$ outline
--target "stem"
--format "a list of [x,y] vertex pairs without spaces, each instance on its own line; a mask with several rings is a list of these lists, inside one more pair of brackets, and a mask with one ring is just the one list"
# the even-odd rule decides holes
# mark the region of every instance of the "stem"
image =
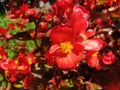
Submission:
[[35,31],[34,42],[37,47],[40,48],[39,45],[38,45],[36,40],[37,36],[38,27],[39,23],[41,20],[41,18],[43,14],[41,12],[41,14],[37,21],[35,21],[36,26]]
[[8,82],[6,90],[11,90],[11,84],[12,83]]
[[36,26],[35,31],[34,42],[37,47],[38,49],[39,47],[36,40],[37,36],[37,23]]

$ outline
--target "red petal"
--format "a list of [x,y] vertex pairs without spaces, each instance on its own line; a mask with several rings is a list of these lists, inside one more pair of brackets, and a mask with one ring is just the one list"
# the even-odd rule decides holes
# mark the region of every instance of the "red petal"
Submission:
[[83,17],[87,19],[88,19],[90,15],[86,8],[85,8],[81,6],[74,6],[73,11],[74,12],[78,12],[82,13]]
[[0,27],[0,34],[4,34],[8,32],[8,30],[4,28]]
[[103,63],[107,65],[109,65],[113,63],[115,59],[115,55],[111,52],[110,52],[106,54],[105,54],[102,60]]
[[63,42],[68,41],[74,41],[75,39],[74,33],[73,33],[72,29],[66,26],[57,26],[55,27],[51,30],[50,37],[51,40],[54,44]]
[[101,65],[99,65],[99,60],[97,55],[92,55],[96,53],[95,51],[89,51],[88,53],[87,51],[86,59],[89,66],[93,68],[96,67],[96,68]]
[[94,34],[95,36],[95,31],[90,29],[89,30],[85,32],[85,34],[87,37],[88,38],[93,36]]
[[47,64],[51,66],[54,66],[55,64],[54,56],[49,53],[49,51],[46,51],[44,55],[47,61]]
[[68,53],[66,57],[56,57],[56,62],[59,68],[67,69],[71,69],[76,67],[77,63],[78,64],[82,57],[82,53],[80,51],[79,55],[77,55],[72,52],[69,53],[69,55]]
[[10,60],[5,60],[7,61],[2,61],[0,64],[1,68],[5,70],[11,70],[16,69],[17,65],[15,62],[16,61]]
[[85,50],[89,50],[98,51],[103,48],[108,44],[100,39],[96,38],[97,39],[92,39],[84,41],[82,43],[85,48]]

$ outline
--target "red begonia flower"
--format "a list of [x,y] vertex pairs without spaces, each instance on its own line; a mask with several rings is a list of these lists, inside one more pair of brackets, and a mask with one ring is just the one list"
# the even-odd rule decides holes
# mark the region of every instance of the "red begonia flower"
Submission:
[[98,52],[94,51],[88,51],[86,57],[87,64],[91,67],[94,68],[99,69],[97,70],[101,69],[101,67],[99,63],[99,59]]
[[88,27],[88,23],[87,19],[89,18],[89,14],[87,10],[81,6],[79,7],[78,5],[76,8],[76,6],[73,8],[73,12],[69,15],[68,19],[65,23],[73,28],[74,31],[79,34],[80,33],[84,33],[85,32],[87,27]]
[[11,70],[12,70],[12,71],[17,69],[17,65],[15,61],[13,60],[3,60],[2,62],[1,60],[0,67],[4,70],[9,70],[7,71]]
[[5,34],[9,31],[7,29],[0,27],[0,34]]
[[18,73],[25,74],[26,74],[30,72],[31,70],[30,65],[25,55],[25,54],[20,53],[18,57],[18,60],[17,67],[18,65],[17,70],[20,72]]
[[11,23],[9,23],[8,25],[8,29],[9,28],[13,30],[15,29],[15,24]]
[[26,89],[32,84],[33,76],[31,73],[30,75],[25,77],[22,84],[24,85],[22,86]]
[[76,36],[75,36],[73,31],[70,27],[64,26],[57,26],[51,30],[50,34],[50,38],[53,44],[50,48],[50,50],[45,53],[45,56],[49,65],[51,65],[58,64],[56,65],[60,68],[66,68],[64,69],[68,68],[67,69],[75,68],[75,67],[81,59],[82,57],[83,46],[82,45],[77,43],[76,40]]
[[102,62],[107,65],[109,65],[113,63],[115,59],[115,55],[111,52],[106,53],[103,57]]
[[80,6],[74,6],[73,11],[74,12],[78,12],[82,13],[82,16],[87,19],[90,17],[90,14],[87,9],[86,9],[82,6],[78,5]]
[[7,54],[4,50],[4,47],[0,46],[0,60],[5,60],[7,56]]

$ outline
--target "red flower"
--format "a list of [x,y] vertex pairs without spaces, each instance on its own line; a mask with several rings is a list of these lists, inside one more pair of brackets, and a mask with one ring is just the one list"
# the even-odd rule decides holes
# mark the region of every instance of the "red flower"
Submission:
[[88,9],[86,9],[82,6],[78,5],[80,6],[74,6],[73,11],[73,12],[77,12],[82,13],[82,16],[87,19],[90,17],[90,13],[86,10]]
[[115,59],[115,55],[111,52],[106,53],[103,57],[102,62],[107,65],[109,65],[113,63]]
[[12,71],[17,69],[17,65],[15,61],[13,60],[5,60],[1,61],[0,65],[3,70],[7,70],[10,71],[11,70]]
[[57,20],[58,21],[62,21],[60,20],[64,18],[62,17],[67,18],[72,11],[72,9],[74,5],[75,1],[73,4],[72,0],[57,0],[55,4],[52,5],[51,12],[49,12],[45,18],[47,21],[51,21],[55,15],[55,18],[56,16],[55,21]]
[[74,6],[73,8],[73,12],[69,15],[68,20],[64,23],[72,27],[75,32],[79,34],[82,33],[84,33],[85,32],[87,27],[88,27],[88,23],[87,19],[89,18],[89,13],[84,7],[80,6]]
[[18,57],[18,60],[17,67],[18,65],[17,70],[20,72],[18,73],[25,74],[26,74],[30,72],[31,71],[30,64],[29,64],[27,59],[25,55],[25,54],[20,53]]
[[4,48],[5,47],[0,46],[0,60],[5,60],[7,56],[7,53],[5,53]]
[[55,15],[59,16],[63,16],[64,14],[64,16],[68,14],[68,12],[69,14],[72,9],[74,4],[72,1],[73,0],[57,0],[57,1],[52,7],[53,11],[55,14]]
[[25,79],[24,77],[23,83],[23,87],[26,89],[32,84],[33,76],[31,73],[28,77],[27,75]]
[[22,77],[22,76],[30,73],[31,71],[30,63],[31,65],[34,61],[33,56],[34,55],[30,54],[26,57],[28,58],[26,58],[25,54],[21,53],[18,55],[18,59],[16,60],[3,60],[0,62],[0,66],[4,71],[5,69],[5,75],[10,78],[8,79],[12,82],[15,82],[16,80],[16,78]]
[[0,27],[0,34],[5,34],[9,31],[7,29]]
[[5,69],[5,74],[8,78],[9,76],[9,80],[12,82],[14,82],[18,79],[16,79],[17,71],[17,65],[15,61],[13,60],[3,60],[0,62],[0,66],[4,71]]
[[94,68],[99,69],[97,70],[101,69],[101,67],[99,63],[99,57],[98,52],[92,51],[88,51],[86,57],[87,64],[91,67]]
[[8,26],[10,29],[14,30],[15,28],[15,24],[9,23]]
[[12,18],[15,19],[20,17],[21,18],[22,17],[24,19],[28,19],[29,14],[30,15],[34,17],[36,16],[36,11],[34,9],[30,8],[29,4],[23,3],[20,7],[19,9],[11,8],[10,11],[9,15],[11,19]]
[[57,66],[61,68],[65,68],[70,69],[75,67],[81,59],[82,57],[83,46],[79,44],[74,40],[76,40],[76,36],[75,38],[74,33],[71,28],[70,28],[66,26],[55,26],[57,27],[53,28],[50,34],[50,38],[52,42],[54,45],[51,46],[49,52],[48,50],[45,54],[45,56],[49,65],[52,65],[57,64]]

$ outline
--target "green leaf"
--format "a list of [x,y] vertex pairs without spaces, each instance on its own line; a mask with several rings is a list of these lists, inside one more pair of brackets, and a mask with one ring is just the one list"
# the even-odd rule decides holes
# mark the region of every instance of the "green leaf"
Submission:
[[27,43],[27,47],[29,52],[32,52],[35,48],[36,46],[33,40],[28,40]]
[[7,45],[6,42],[7,44],[6,40],[0,40],[0,46],[6,46]]
[[9,30],[9,33],[13,35],[14,35],[20,32],[20,30],[16,27],[15,26],[15,30]]
[[107,0],[99,0],[97,4],[98,5],[102,5],[108,2]]
[[43,65],[47,68],[53,68],[53,66],[50,66],[46,64]]
[[15,39],[11,39],[11,41],[10,39],[8,43],[9,47],[13,47],[15,44]]
[[38,46],[41,46],[41,40],[39,39],[37,39],[36,42]]
[[6,87],[6,81],[2,81],[1,85],[2,87]]
[[3,77],[1,73],[0,75],[0,81],[4,80],[3,79]]
[[22,88],[23,87],[22,84],[18,83],[19,84],[14,84],[12,85],[16,88]]
[[102,90],[102,87],[99,85],[95,83],[93,83],[94,90]]
[[8,53],[8,58],[11,59],[17,54],[12,50],[8,49],[4,49],[6,50],[4,51]]
[[8,21],[5,16],[1,16],[0,14],[0,26],[2,27],[6,27],[8,22]]
[[[97,3],[97,5],[101,5],[109,3],[108,2],[108,0],[99,0]],[[116,0],[112,0],[112,2],[116,2]]]
[[25,24],[26,28],[26,31],[33,29],[35,29],[35,27],[36,27],[34,22],[30,22]]
[[50,22],[48,25],[48,28],[51,28],[52,26]]
[[67,86],[70,88],[74,87],[74,83],[71,81],[67,83]]

